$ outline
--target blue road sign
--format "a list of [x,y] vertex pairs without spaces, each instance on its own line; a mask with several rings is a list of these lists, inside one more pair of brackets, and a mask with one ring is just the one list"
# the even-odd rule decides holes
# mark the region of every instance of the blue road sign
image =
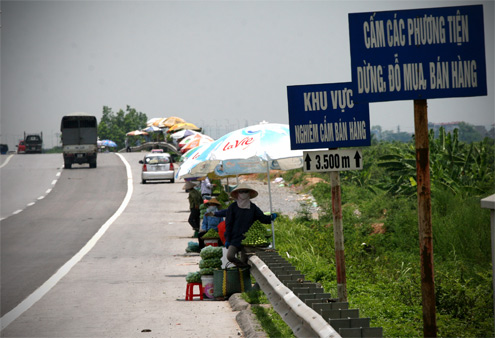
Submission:
[[482,5],[465,6],[349,14],[349,23],[352,81],[356,85],[355,102],[370,102],[455,97],[479,96],[487,95],[483,13]]
[[333,84],[319,84],[288,86],[287,90],[291,149],[313,149],[368,146],[371,144],[369,109],[369,104],[355,104],[353,100],[353,87],[351,83],[337,83]]

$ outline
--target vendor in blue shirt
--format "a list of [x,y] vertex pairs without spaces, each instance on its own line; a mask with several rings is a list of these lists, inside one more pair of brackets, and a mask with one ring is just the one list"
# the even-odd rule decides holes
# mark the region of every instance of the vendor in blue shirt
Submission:
[[[241,183],[232,191],[230,195],[235,201],[228,207],[226,216],[225,247],[228,249],[226,258],[240,268],[249,267],[247,263],[247,255],[241,243],[245,237],[244,235],[252,225],[257,220],[265,224],[269,224],[276,218],[276,214],[265,215],[258,206],[250,201],[258,195],[257,191],[253,189],[245,183]],[[240,257],[237,257],[238,252]]]
[[218,224],[223,221],[223,217],[217,217],[216,214],[221,204],[216,198],[212,198],[205,203],[207,208],[206,207],[206,212],[202,223],[201,230],[205,232],[209,231],[210,229],[214,229],[217,231]]

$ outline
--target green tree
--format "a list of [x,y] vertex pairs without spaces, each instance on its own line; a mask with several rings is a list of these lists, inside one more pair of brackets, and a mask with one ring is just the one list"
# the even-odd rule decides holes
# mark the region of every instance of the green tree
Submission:
[[463,122],[459,122],[459,140],[468,143],[477,142],[482,140],[484,136],[476,130],[476,129],[473,125]]
[[146,114],[139,112],[127,105],[125,112],[121,109],[115,114],[110,107],[104,106],[101,120],[98,126],[98,135],[101,140],[108,139],[117,143],[117,148],[122,149],[125,145],[126,133],[131,131],[145,128],[148,118]]

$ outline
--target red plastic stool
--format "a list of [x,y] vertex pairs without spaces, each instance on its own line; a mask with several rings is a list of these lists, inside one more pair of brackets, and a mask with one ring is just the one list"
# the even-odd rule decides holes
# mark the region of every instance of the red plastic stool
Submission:
[[[199,296],[202,301],[203,299],[203,290],[202,283],[187,283],[186,294],[186,301],[192,301],[194,296]],[[194,286],[199,286],[199,293],[195,294],[194,293]]]

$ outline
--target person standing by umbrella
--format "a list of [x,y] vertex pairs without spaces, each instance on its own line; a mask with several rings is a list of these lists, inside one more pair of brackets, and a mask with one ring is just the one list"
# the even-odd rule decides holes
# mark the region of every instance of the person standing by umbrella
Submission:
[[201,181],[201,192],[202,198],[206,200],[210,200],[212,196],[212,192],[215,185],[211,183],[208,177],[207,176],[202,180]]
[[[242,183],[229,194],[235,201],[227,208],[225,238],[225,247],[228,249],[227,254],[227,259],[239,268],[248,267],[246,253],[241,243],[244,238],[244,235],[252,225],[257,220],[265,224],[270,224],[277,216],[274,212],[270,215],[265,215],[258,206],[250,201],[257,196],[258,192],[250,187],[246,183]],[[240,252],[240,259],[236,256]]]
[[188,180],[182,188],[189,194],[188,197],[190,210],[190,214],[188,220],[189,224],[190,224],[194,231],[194,238],[198,237],[198,234],[200,226],[200,207],[203,201],[200,192],[195,189],[196,185]]

